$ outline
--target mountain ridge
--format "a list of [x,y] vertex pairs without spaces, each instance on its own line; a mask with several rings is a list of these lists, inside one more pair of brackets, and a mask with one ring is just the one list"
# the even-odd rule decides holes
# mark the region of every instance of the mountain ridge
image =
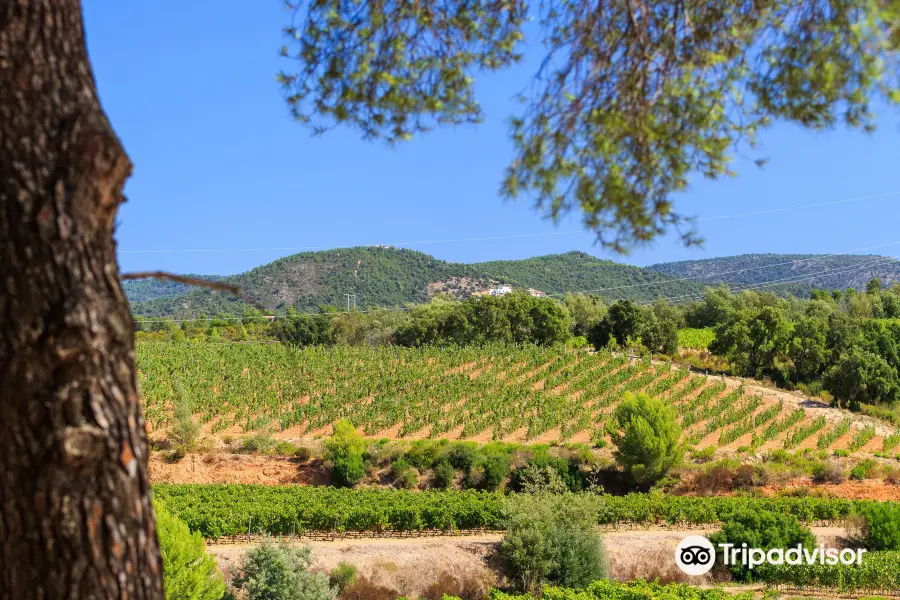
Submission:
[[[449,293],[460,299],[502,284],[558,296],[571,292],[595,293],[610,300],[624,298],[647,302],[661,296],[677,301],[699,297],[707,286],[725,284],[737,289],[762,289],[785,295],[808,296],[812,288],[843,289],[847,287],[863,288],[872,277],[880,277],[887,283],[900,280],[900,263],[888,257],[869,255],[751,254],[654,264],[642,267],[619,263],[578,251],[539,256],[525,259],[462,263],[444,261],[415,250],[385,247],[354,247],[290,255],[239,274],[227,276],[199,276],[201,278],[238,284],[246,296],[272,312],[283,312],[291,308],[305,312],[325,306],[345,307],[346,294],[356,295],[356,307],[361,310],[422,302],[437,293]],[[205,315],[241,314],[247,305],[239,299],[222,292],[171,283],[147,280],[124,283],[134,314],[146,317],[183,317]]]

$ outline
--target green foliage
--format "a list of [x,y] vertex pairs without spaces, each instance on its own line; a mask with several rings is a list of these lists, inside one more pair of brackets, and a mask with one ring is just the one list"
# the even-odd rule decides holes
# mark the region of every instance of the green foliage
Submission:
[[169,434],[172,440],[173,450],[176,455],[183,455],[195,449],[200,433],[200,424],[194,420],[194,405],[181,382],[176,379],[173,383],[174,393],[172,397],[173,413],[173,424]]
[[867,505],[861,513],[865,523],[864,534],[864,542],[867,549],[874,551],[880,551],[887,550],[896,551],[900,550],[900,508],[891,503]]
[[541,454],[534,457],[525,465],[514,471],[512,475],[511,484],[513,490],[528,493],[542,490],[555,492],[570,491],[576,492],[582,490],[584,484],[583,477],[576,464],[564,458]]
[[[685,584],[673,583],[664,585],[658,582],[646,582],[641,580],[622,583],[603,579],[591,583],[583,589],[576,589],[548,586],[542,590],[541,596],[542,600],[752,600],[754,592],[735,593],[722,588],[702,588]],[[489,600],[533,600],[533,595],[515,595],[493,590]]]
[[594,528],[597,521],[597,508],[585,497],[571,495],[557,496],[536,494],[516,496],[509,504],[506,520],[506,531],[499,551],[507,574],[521,590],[534,593],[545,583],[551,582],[567,586],[582,587],[605,575],[604,554],[601,539]]
[[670,468],[680,463],[683,457],[684,449],[681,439],[681,431],[674,409],[661,401],[643,394],[633,395],[628,394],[616,408],[613,417],[614,424],[610,432],[613,443],[616,447],[615,456],[618,463],[626,470],[636,483],[643,485],[650,485],[664,476]]
[[311,559],[311,549],[306,546],[293,546],[283,542],[279,543],[266,542],[249,550],[245,553],[238,575],[233,579],[233,584],[236,588],[245,592],[248,600],[334,600],[338,591],[330,587],[328,577],[322,573],[314,573],[310,571]]
[[768,566],[765,571],[765,581],[771,585],[782,585],[794,588],[802,588],[814,590],[818,587],[831,595],[858,596],[872,600],[878,600],[878,597],[866,596],[878,591],[886,597],[893,595],[900,586],[900,552],[865,552],[862,557],[862,564],[858,566],[856,564],[846,565],[839,563],[834,565],[815,563],[808,565],[805,561],[798,565]]
[[327,313],[310,315],[298,314],[291,310],[284,319],[279,319],[272,324],[272,333],[274,337],[286,343],[302,347],[313,345],[330,345],[334,343],[336,338],[333,320],[331,315]]
[[329,573],[329,581],[331,586],[337,589],[339,593],[356,581],[357,577],[357,569],[355,565],[342,561]]
[[169,512],[161,502],[154,502],[154,509],[163,564],[163,581],[166,598],[182,600],[220,600],[225,589],[222,577],[218,570],[215,558],[207,554],[204,540],[200,533],[191,533],[187,525]]
[[704,328],[684,328],[679,330],[678,335],[678,345],[683,348],[702,350],[706,350],[715,338],[715,331],[710,327]]
[[[247,534],[249,524],[254,534],[291,535],[306,531],[361,531],[384,530],[395,531],[497,529],[503,526],[502,516],[505,498],[502,494],[474,491],[417,491],[374,489],[346,489],[306,486],[159,484],[153,486],[155,497],[163,501],[169,511],[207,538]],[[837,498],[725,496],[707,497],[674,496],[652,493],[620,496],[583,494],[597,505],[599,524],[669,524],[677,526],[708,525],[727,520],[728,515],[740,510],[769,511],[794,516],[802,522],[836,521],[860,512],[873,502]]]
[[[767,551],[774,548],[791,548],[801,544],[804,548],[813,548],[816,544],[815,538],[810,530],[799,522],[796,517],[773,511],[755,510],[740,510],[728,516],[721,531],[708,537],[714,545],[730,543],[740,548],[743,543],[749,548],[757,548]],[[756,580],[765,580],[765,571],[769,565],[765,564],[752,569],[738,562],[727,567],[737,581],[750,582]]]
[[442,489],[448,489],[454,484],[456,473],[453,467],[447,459],[443,457],[436,465],[434,469],[434,475],[435,487]]
[[775,356],[786,349],[789,339],[789,323],[778,309],[768,306],[757,309],[747,309],[735,312],[715,328],[715,338],[709,349],[714,353],[724,356],[744,374],[754,377],[761,368],[772,364]]
[[[829,129],[839,122],[869,130],[875,123],[868,104],[875,95],[897,102],[896,34],[890,26],[894,11],[883,4],[858,1],[845,4],[774,2],[761,6],[757,2],[700,3],[682,7],[690,16],[690,26],[682,26],[682,11],[650,10],[636,18],[629,2],[606,4],[599,19],[593,4],[550,5],[536,11],[537,27],[525,27],[530,13],[524,1],[479,0],[447,12],[440,4],[395,2],[364,9],[332,0],[311,4],[287,2],[293,14],[281,51],[293,69],[276,76],[293,117],[321,132],[340,124],[352,125],[367,139],[405,140],[438,124],[478,123],[482,112],[473,92],[476,74],[508,67],[519,60],[526,33],[535,36],[527,48],[541,48],[534,85],[521,96],[523,111],[511,120],[510,136],[515,150],[501,189],[506,197],[535,196],[537,205],[555,219],[574,207],[582,211],[585,224],[598,233],[599,242],[620,250],[648,241],[685,221],[672,207],[671,195],[686,188],[691,173],[714,179],[728,174],[732,151],[739,143],[755,145],[757,134],[778,119],[813,129]],[[692,231],[682,233],[687,243],[698,241]]]
[[441,300],[415,307],[410,312],[408,322],[396,331],[397,343],[408,346],[457,344],[461,345],[499,343],[530,343],[547,346],[567,341],[571,336],[572,321],[565,307],[555,300],[535,297],[519,292],[496,296],[484,296],[458,303],[451,303]]
[[638,307],[629,300],[613,302],[602,320],[589,332],[588,339],[598,351],[605,348],[612,342],[620,346],[625,345],[630,338],[636,339],[643,323],[643,315]]
[[866,459],[857,463],[851,470],[850,475],[851,479],[858,480],[864,480],[869,478],[873,473],[877,471],[877,463],[872,459]]
[[337,486],[352,487],[366,475],[363,460],[364,442],[362,436],[349,421],[342,420],[335,423],[332,435],[326,442],[327,457],[332,465],[332,480]]
[[900,398],[900,383],[896,370],[888,364],[886,360],[877,354],[858,348],[853,348],[850,352],[842,355],[826,374],[824,380],[826,388],[836,397],[836,405],[858,411],[862,403],[875,404],[885,402],[890,403]]

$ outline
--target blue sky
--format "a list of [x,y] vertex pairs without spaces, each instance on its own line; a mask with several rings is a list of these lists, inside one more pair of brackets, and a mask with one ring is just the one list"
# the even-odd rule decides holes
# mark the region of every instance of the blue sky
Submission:
[[[317,139],[289,118],[273,76],[287,66],[277,55],[287,16],[278,0],[251,2],[192,0],[142,3],[84,0],[88,46],[103,104],[136,167],[125,191],[130,201],[120,210],[118,239],[123,270],[163,269],[188,273],[237,273],[293,252],[288,250],[181,252],[186,249],[235,249],[357,245],[576,231],[572,234],[487,241],[409,245],[442,259],[467,262],[520,258],[575,249],[635,264],[763,252],[837,253],[899,240],[900,194],[825,207],[701,222],[704,248],[683,248],[673,235],[623,257],[601,251],[575,214],[554,226],[534,211],[528,201],[503,202],[496,191],[511,153],[505,122],[515,108],[510,98],[530,77],[528,65],[478,79],[478,90],[486,112],[485,124],[432,132],[396,149],[360,140],[355,130],[337,130]],[[761,153],[772,159],[762,171],[744,158],[735,162],[739,177],[715,182],[699,181],[675,200],[678,211],[703,218],[900,192],[900,111],[882,108],[879,131],[871,135],[841,130],[817,134],[780,124],[763,135]],[[884,253],[900,254],[900,244]]]

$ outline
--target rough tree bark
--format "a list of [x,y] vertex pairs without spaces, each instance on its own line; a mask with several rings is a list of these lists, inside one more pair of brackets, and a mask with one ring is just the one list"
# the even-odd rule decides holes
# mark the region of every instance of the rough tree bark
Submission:
[[132,324],[128,306],[120,285],[113,238],[114,220],[131,164],[101,109],[86,51],[80,6],[78,0],[0,0],[0,598],[162,599],[161,563],[150,501],[146,461],[146,436],[138,398]]

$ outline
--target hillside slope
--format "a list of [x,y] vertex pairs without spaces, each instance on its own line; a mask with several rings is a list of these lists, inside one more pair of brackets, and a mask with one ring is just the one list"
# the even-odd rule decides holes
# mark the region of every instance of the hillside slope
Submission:
[[656,264],[648,266],[648,270],[679,278],[690,277],[692,281],[707,284],[726,283],[734,289],[753,288],[770,291],[783,295],[789,294],[807,297],[812,289],[843,289],[850,288],[863,289],[872,278],[881,278],[885,284],[900,281],[900,262],[885,256],[867,255],[754,254]]
[[[692,282],[662,283],[671,280],[666,275],[604,260],[579,252],[546,256],[518,261],[498,261],[468,265],[442,261],[423,253],[405,249],[359,247],[354,248],[296,254],[259,267],[243,274],[222,278],[241,287],[249,298],[270,310],[313,310],[323,305],[346,306],[346,294],[356,294],[356,308],[365,309],[424,301],[437,292],[449,292],[460,298],[469,297],[473,291],[482,290],[504,283],[523,288],[535,288],[549,294],[583,290],[602,290],[601,294],[609,298],[651,299],[661,295],[672,295],[701,292],[703,286]],[[125,287],[137,315],[152,317],[240,314],[244,303],[223,293],[205,289],[188,290],[169,284],[151,286],[144,282],[127,282]]]
[[[610,300],[622,298],[644,301],[662,296],[677,301],[699,296],[707,286],[725,283],[735,289],[759,289],[785,295],[808,296],[812,288],[843,289],[849,287],[862,288],[875,276],[888,283],[900,280],[900,262],[881,256],[837,256],[759,254],[657,264],[644,268],[599,259],[581,251],[523,259],[466,264],[446,262],[414,250],[377,247],[357,247],[295,254],[238,275],[225,277],[203,276],[212,279],[220,279],[239,285],[251,300],[270,311],[284,311],[290,308],[308,312],[324,305],[345,307],[347,294],[356,294],[356,307],[361,310],[424,301],[436,293],[447,292],[459,298],[469,298],[473,291],[485,290],[503,283],[520,288],[534,288],[551,295],[578,291],[595,293]],[[221,292],[156,281],[137,281],[124,284],[135,314],[147,317],[189,317],[199,315],[241,314],[245,303]]]

